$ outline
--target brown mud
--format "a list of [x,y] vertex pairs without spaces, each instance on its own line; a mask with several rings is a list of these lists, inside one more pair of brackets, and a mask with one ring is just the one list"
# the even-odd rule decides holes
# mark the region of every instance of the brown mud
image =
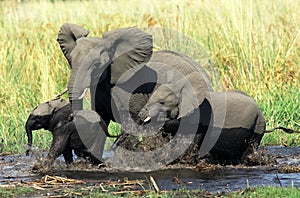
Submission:
[[[216,164],[212,164],[208,163],[203,160],[194,165],[182,163],[177,163],[149,172],[139,172],[119,170],[103,166],[97,166],[91,165],[85,161],[78,159],[71,165],[67,167],[61,157],[55,161],[55,163],[50,171],[45,174],[59,176],[65,178],[78,180],[83,182],[81,185],[88,187],[107,183],[137,181],[138,185],[134,185],[137,191],[141,190],[143,191],[151,189],[153,190],[153,186],[149,180],[150,176],[154,178],[157,185],[160,190],[171,190],[184,188],[193,190],[200,189],[213,193],[234,191],[251,187],[271,186],[278,187],[300,187],[300,148],[296,147],[291,147],[272,146],[268,147],[262,147],[250,158],[255,162],[261,162],[254,165],[228,165],[224,166]],[[24,184],[36,181],[40,181],[44,174],[32,172],[32,167],[36,160],[35,156],[12,156],[6,155],[0,157],[0,186]],[[106,152],[107,157],[111,158],[112,152]]]

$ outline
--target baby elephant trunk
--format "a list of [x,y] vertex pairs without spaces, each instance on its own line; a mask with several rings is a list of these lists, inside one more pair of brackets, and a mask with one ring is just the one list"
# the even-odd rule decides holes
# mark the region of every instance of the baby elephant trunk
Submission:
[[32,132],[33,130],[37,130],[41,128],[42,128],[42,126],[40,122],[36,120],[36,116],[35,116],[31,114],[28,118],[25,125],[25,128],[28,140],[28,144],[27,142],[28,147],[26,151],[26,155],[29,155],[29,151],[30,151],[32,144]]
[[28,144],[27,144],[29,147],[32,146],[32,127],[34,122],[32,118],[32,115],[30,115],[26,122],[25,127],[28,140]]

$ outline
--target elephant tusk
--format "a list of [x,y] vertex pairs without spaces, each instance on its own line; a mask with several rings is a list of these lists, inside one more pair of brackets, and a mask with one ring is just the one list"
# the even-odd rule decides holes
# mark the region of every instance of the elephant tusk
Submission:
[[148,122],[152,119],[151,118],[149,115],[148,117],[144,119],[144,123]]
[[84,89],[83,94],[82,92],[82,96],[81,94],[79,98],[80,100],[83,99],[86,93],[87,89]]

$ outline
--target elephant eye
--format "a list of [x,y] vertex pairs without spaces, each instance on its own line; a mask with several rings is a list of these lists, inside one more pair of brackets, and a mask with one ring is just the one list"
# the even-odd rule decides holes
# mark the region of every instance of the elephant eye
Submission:
[[160,101],[159,104],[164,105],[166,103],[164,101]]

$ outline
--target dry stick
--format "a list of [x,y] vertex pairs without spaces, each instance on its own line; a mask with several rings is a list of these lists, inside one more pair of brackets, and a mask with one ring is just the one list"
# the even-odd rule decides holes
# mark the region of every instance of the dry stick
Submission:
[[103,192],[107,192],[109,190],[104,189],[104,186],[103,188],[102,184],[101,182],[99,186]]
[[66,178],[57,176],[51,176],[47,175],[43,177],[42,180],[44,183],[49,184],[54,184],[69,183],[73,183],[73,184],[77,183],[84,184],[85,182],[81,180],[71,179]]
[[281,188],[282,186],[282,184],[279,178],[278,174],[276,174],[276,177],[280,185]]
[[145,183],[145,180],[130,180],[123,182],[113,181],[107,180],[106,183],[107,181],[106,185],[128,185],[132,184],[132,185],[141,183]]
[[55,97],[55,99],[58,99],[67,92],[68,92],[68,88],[66,88],[66,89]]
[[113,195],[126,194],[137,194],[148,193],[151,191],[149,190],[135,190],[133,191],[122,191],[112,192]]
[[151,176],[150,175],[150,180],[156,192],[159,193],[160,191],[160,190],[157,185],[153,177]]

